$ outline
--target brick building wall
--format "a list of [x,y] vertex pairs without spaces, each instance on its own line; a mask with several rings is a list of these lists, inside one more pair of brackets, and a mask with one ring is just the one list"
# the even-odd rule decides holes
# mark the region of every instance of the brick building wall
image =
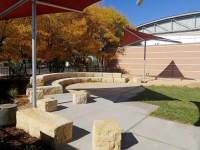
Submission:
[[[195,79],[200,79],[200,43],[198,44],[184,44],[170,45],[148,46],[147,49],[147,64],[146,71],[147,75],[153,76],[170,77],[181,77]],[[143,75],[143,62],[144,48],[141,46],[126,46],[128,47],[124,47],[124,51],[123,54],[118,54],[117,65],[120,69],[127,73],[136,75],[140,76]]]

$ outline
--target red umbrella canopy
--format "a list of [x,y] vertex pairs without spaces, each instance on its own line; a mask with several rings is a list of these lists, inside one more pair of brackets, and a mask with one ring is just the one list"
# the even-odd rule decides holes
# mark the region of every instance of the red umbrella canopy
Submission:
[[124,46],[132,44],[141,42],[151,40],[165,41],[168,42],[179,43],[181,42],[171,40],[169,39],[164,38],[150,34],[145,33],[134,30],[135,29],[126,28],[124,31],[124,37],[123,37],[121,45]]
[[[90,5],[99,1],[101,0],[98,0],[56,0],[36,0],[37,8],[37,15],[48,14],[53,13],[57,13],[69,11],[81,11]],[[0,5],[0,20],[5,20],[13,18],[25,17],[33,15],[32,14],[32,0],[1,0]]]

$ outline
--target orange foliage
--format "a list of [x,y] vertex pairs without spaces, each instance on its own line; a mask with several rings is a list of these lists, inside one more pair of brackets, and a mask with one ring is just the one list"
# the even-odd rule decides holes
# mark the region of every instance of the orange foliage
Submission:
[[[37,18],[37,58],[49,62],[55,59],[58,59],[70,61],[75,56],[86,57],[90,55],[93,55],[100,59],[104,55],[105,55],[104,51],[118,47],[121,38],[123,34],[123,27],[129,24],[128,23],[127,20],[116,11],[111,8],[104,8],[100,6],[94,6],[87,9],[84,13],[80,14],[74,13],[68,13],[49,15],[44,15]],[[0,59],[18,61],[18,60],[31,59],[31,18],[24,18],[20,19],[16,19],[11,21],[4,22],[0,22]]]

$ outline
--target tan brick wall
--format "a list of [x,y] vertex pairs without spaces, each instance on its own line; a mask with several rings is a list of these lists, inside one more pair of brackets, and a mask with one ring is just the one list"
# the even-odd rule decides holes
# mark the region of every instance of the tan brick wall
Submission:
[[[148,46],[147,49],[147,74],[151,75],[152,76],[157,76],[162,72],[165,70],[165,75],[174,76],[181,72],[185,78],[189,78],[200,79],[200,44],[180,44],[178,45],[172,45]],[[142,75],[143,73],[143,59],[144,51],[143,47],[136,46],[132,47],[126,47],[124,48],[124,52],[123,54],[119,54],[118,59],[118,64],[120,68],[128,73],[136,75]],[[171,66],[167,68],[167,67],[173,60],[176,66],[172,65]],[[179,71],[177,69],[178,67]]]

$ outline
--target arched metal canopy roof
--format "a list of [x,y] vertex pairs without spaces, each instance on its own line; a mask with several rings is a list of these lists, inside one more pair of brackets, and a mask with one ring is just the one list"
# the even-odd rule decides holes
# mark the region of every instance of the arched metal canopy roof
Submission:
[[137,27],[138,30],[146,33],[157,34],[173,33],[180,32],[184,32],[200,30],[200,11],[196,11],[196,12],[187,13],[173,16],[167,17],[149,22],[147,23],[142,24]]

